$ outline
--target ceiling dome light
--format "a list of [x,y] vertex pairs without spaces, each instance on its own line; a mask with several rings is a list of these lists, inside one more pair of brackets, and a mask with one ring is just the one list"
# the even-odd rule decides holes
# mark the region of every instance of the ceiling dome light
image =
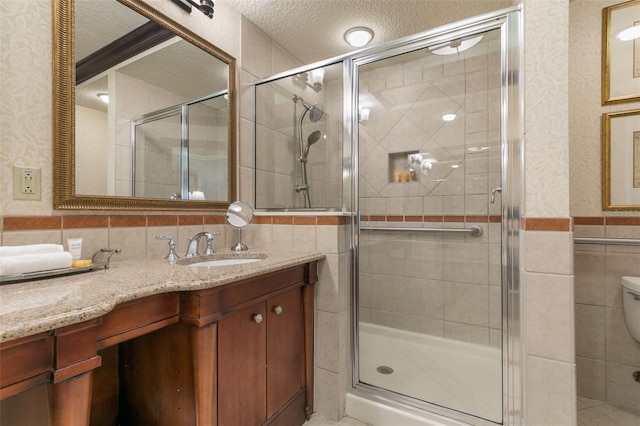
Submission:
[[442,115],[441,119],[447,122],[452,121],[456,118],[456,114],[452,113],[449,113]]
[[106,104],[110,103],[109,102],[109,95],[106,93],[98,93],[96,96],[103,102]]
[[439,55],[445,55],[456,54],[471,48],[481,41],[484,35],[480,35],[475,37],[464,39],[457,39],[446,43],[433,46],[429,47],[429,50],[433,53]]
[[616,37],[617,38],[622,41],[628,41],[640,38],[640,25],[635,25],[624,30],[617,34]]
[[347,43],[354,47],[362,47],[368,44],[373,38],[374,34],[372,30],[366,27],[357,27],[349,29],[344,35],[344,39],[348,42]]

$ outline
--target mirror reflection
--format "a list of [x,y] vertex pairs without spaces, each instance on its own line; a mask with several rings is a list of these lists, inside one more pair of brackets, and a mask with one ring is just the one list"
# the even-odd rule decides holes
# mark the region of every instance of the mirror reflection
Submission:
[[[102,71],[104,58],[95,52],[108,52],[110,47],[117,49],[119,41],[148,24],[148,20],[117,1],[99,2],[77,1],[76,6],[76,53],[79,84],[76,88],[76,194],[156,198],[207,200],[225,200],[227,195],[227,119],[229,112],[227,97],[228,65],[176,35]],[[81,74],[80,63],[86,68],[88,63],[94,75]],[[111,17],[108,27],[103,24],[105,15]]]

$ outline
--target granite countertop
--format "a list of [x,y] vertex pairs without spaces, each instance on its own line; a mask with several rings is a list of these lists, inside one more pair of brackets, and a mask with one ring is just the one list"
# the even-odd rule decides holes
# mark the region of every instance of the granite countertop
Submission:
[[323,259],[324,255],[318,252],[304,253],[254,249],[239,253],[228,250],[218,250],[206,259],[237,257],[251,258],[260,257],[261,261],[236,265],[209,267],[185,266],[181,264],[195,260],[180,259],[175,265],[165,260],[137,260],[112,262],[110,268],[75,275],[0,285],[0,343],[70,325],[99,317],[109,312],[118,304],[152,295],[178,291],[200,290],[214,287],[298,265]]

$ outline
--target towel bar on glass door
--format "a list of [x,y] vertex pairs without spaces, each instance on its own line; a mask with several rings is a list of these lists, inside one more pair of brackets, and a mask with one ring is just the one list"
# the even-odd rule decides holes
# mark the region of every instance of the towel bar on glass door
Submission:
[[574,242],[578,244],[593,244],[616,245],[640,245],[640,239],[632,239],[610,238],[606,238],[584,237],[574,237]]
[[469,228],[433,228],[411,227],[384,227],[366,226],[360,227],[361,230],[368,231],[394,231],[415,232],[438,233],[467,233],[474,237],[480,237],[483,233],[483,228],[478,225],[474,225]]

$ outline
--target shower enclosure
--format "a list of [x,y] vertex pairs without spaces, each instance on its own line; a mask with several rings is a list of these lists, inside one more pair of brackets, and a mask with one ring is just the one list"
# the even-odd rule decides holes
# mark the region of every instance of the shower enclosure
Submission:
[[226,195],[226,185],[222,184],[227,178],[227,130],[228,104],[225,91],[148,114],[131,122],[131,193],[134,197],[212,200],[224,199]]
[[[327,168],[326,181],[341,180],[344,185],[338,205],[352,220],[352,266],[353,321],[352,338],[353,382],[349,392],[375,402],[476,424],[519,424],[521,417],[519,323],[518,243],[522,128],[520,73],[521,18],[518,6],[460,22],[270,78],[256,84],[256,206],[261,209],[298,207],[303,210],[307,203],[294,191],[305,173],[295,163],[320,144],[317,131],[343,145],[332,148],[341,155],[339,168]],[[295,111],[297,93],[290,87],[302,73],[327,66],[342,71],[344,90],[332,92],[343,97],[343,110],[328,100],[332,91],[313,101],[326,103],[321,127],[303,116],[313,114],[310,101],[302,104],[304,110]],[[277,185],[278,171],[269,169],[264,158],[278,142],[286,147],[287,156]],[[327,205],[314,200],[315,180],[310,180],[311,207]],[[283,187],[290,199],[279,199],[275,193]],[[335,117],[342,112],[343,124]]]

